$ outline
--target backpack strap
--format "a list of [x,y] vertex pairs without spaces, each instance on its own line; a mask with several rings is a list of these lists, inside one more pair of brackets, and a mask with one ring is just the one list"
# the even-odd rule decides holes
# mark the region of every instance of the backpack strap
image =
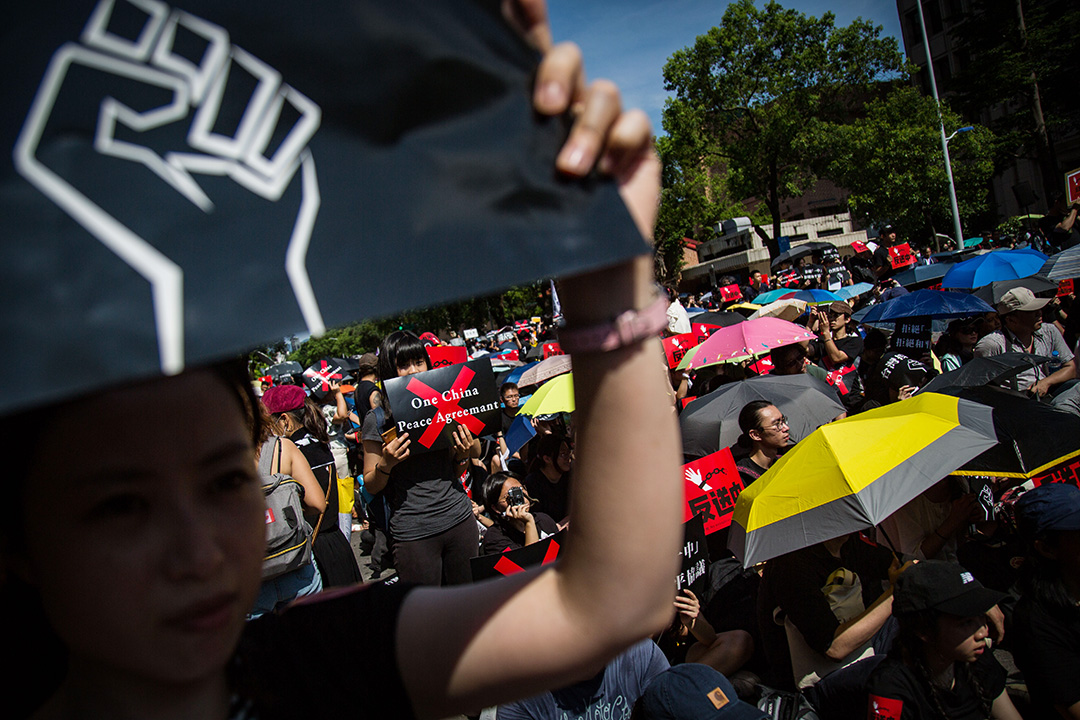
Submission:
[[[259,474],[263,476],[268,476],[273,474],[274,460],[276,455],[278,455],[278,449],[280,445],[280,437],[274,436],[265,441],[260,449],[260,453],[258,469]],[[273,445],[268,454],[267,449],[272,441]],[[277,466],[280,467],[280,459]]]

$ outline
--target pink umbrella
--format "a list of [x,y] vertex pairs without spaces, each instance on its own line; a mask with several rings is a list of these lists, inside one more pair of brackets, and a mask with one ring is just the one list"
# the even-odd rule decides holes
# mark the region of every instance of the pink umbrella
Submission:
[[800,325],[774,317],[761,317],[718,330],[696,348],[688,366],[694,368],[721,363],[738,361],[764,355],[774,348],[816,338],[816,335]]

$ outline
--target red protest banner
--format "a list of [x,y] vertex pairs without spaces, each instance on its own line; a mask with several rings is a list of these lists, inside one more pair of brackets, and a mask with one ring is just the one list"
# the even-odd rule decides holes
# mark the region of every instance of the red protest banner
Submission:
[[769,276],[763,273],[762,276],[762,284],[767,287],[771,285]]
[[759,375],[763,375],[771,373],[774,367],[771,357],[767,355],[749,366],[751,370]]
[[425,349],[428,355],[431,369],[464,363],[468,360],[468,354],[465,346],[426,346]]
[[909,243],[904,243],[889,248],[888,251],[890,263],[894,270],[904,268],[914,264],[916,259],[910,248]]
[[680,402],[683,409],[692,401],[699,398],[696,396],[687,396],[682,398]]
[[727,447],[717,452],[683,466],[684,488],[686,500],[686,507],[684,511],[684,522],[697,514],[703,517],[706,535],[729,527],[736,500],[743,487],[731,453]]
[[1057,293],[1057,297],[1065,296],[1074,293],[1074,279],[1068,278],[1059,281]]
[[722,300],[726,302],[729,302],[743,298],[740,288],[737,284],[732,284],[720,288],[719,290]]
[[515,361],[519,361],[520,359],[518,350],[508,350],[490,356],[492,360]]
[[544,343],[542,347],[542,355],[543,359],[559,355],[565,354],[562,350],[560,344],[557,342],[551,342],[547,343]]
[[1080,167],[1065,174],[1067,196],[1067,202],[1070,204],[1080,202]]
[[1066,460],[1038,475],[1033,478],[1034,487],[1044,484],[1057,482],[1062,483],[1067,483],[1076,486],[1080,486],[1080,457],[1073,457]]
[[698,344],[697,337],[694,333],[686,333],[664,338],[662,342],[669,368],[674,369],[683,358],[688,351]]
[[692,323],[691,333],[695,339],[695,345],[705,341],[710,336],[717,331],[721,329],[721,326],[702,323]]

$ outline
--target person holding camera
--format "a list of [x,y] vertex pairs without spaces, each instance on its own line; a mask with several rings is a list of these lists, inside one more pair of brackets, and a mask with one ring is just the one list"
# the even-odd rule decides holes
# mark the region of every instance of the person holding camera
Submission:
[[525,494],[523,485],[518,477],[508,472],[498,472],[488,477],[484,483],[482,493],[485,506],[494,523],[485,533],[480,554],[494,554],[517,549],[532,544],[558,532],[557,524],[551,517],[541,512],[531,512],[531,499]]

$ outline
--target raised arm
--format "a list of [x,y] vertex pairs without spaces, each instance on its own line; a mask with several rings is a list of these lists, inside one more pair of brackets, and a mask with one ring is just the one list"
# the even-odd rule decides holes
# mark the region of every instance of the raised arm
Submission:
[[[671,585],[678,569],[677,556],[681,535],[678,429],[667,400],[665,372],[655,358],[662,352],[657,338],[606,353],[574,355],[577,436],[571,536],[555,566],[477,585],[448,589],[417,589],[406,600],[398,624],[398,664],[419,717],[442,717],[555,688],[592,673],[624,648],[663,627],[671,617]],[[651,236],[659,189],[659,165],[652,148],[651,130],[643,113],[621,113],[616,89],[609,82],[583,87],[579,52],[569,45],[550,49],[543,39],[536,44],[547,52],[537,75],[535,103],[538,111],[554,115],[579,102],[581,111],[556,164],[564,173],[582,177],[596,164],[617,179],[625,201],[643,233]],[[625,264],[565,281],[560,291],[569,328],[608,322],[627,309],[643,309],[654,300],[652,259],[645,255]],[[527,38],[549,38],[543,2],[519,1],[514,16]],[[639,525],[631,535],[623,532],[624,517],[638,517]]]

